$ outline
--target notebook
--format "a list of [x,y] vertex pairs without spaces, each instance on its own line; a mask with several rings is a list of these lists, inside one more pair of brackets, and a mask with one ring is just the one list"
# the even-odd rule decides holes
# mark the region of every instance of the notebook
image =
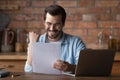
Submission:
[[112,66],[114,59],[115,51],[111,50],[95,50],[89,49],[87,50],[82,50],[80,53],[79,58],[77,66],[76,64],[75,74],[71,74],[65,73],[65,74],[77,77],[78,76],[110,76],[111,74]]
[[61,74],[61,71],[58,70],[53,68],[53,64],[56,60],[60,58],[60,53],[59,55],[60,51],[61,45],[60,43],[44,43],[36,42],[38,43],[34,43],[33,46],[32,62],[33,72],[36,73],[51,74]]

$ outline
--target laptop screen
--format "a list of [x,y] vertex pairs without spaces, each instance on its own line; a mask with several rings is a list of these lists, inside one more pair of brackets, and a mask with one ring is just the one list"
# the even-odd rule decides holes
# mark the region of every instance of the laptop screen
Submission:
[[101,50],[103,49],[99,50],[101,49],[95,50],[90,49],[88,50],[82,50],[80,53],[80,54],[77,66],[76,67],[75,76],[109,76],[111,73],[112,67],[112,63],[113,65],[114,59],[115,51],[111,50]]

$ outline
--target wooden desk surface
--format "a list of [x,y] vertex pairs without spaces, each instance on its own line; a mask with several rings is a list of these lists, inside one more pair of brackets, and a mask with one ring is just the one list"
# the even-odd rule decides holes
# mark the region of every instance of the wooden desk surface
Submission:
[[18,76],[13,77],[9,76],[11,77],[1,78],[4,80],[120,80],[120,73],[119,75],[115,74],[110,75],[112,76],[106,77],[87,77],[89,76],[84,77],[80,76],[82,77],[75,77],[64,75],[47,75],[43,74],[29,73],[13,73],[16,75],[20,75]]
[[19,76],[13,76],[15,77],[10,76],[5,78],[0,78],[0,80],[120,80],[120,62],[118,61],[119,62],[114,62],[112,69],[111,76],[107,77],[108,76],[104,77],[87,77],[89,76],[83,77],[75,77],[64,75],[51,75],[43,74],[31,73],[27,73],[21,72],[22,73],[15,72],[17,73],[13,73],[11,74],[17,75]]
[[[27,58],[27,53],[26,52],[20,53],[10,52],[12,53],[0,53],[0,60],[26,60]],[[120,61],[120,52],[116,52],[114,59],[116,61]]]

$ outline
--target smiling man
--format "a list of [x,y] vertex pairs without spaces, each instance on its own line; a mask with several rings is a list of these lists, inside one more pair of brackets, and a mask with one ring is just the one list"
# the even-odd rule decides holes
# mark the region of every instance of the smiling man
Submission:
[[86,49],[85,45],[82,40],[78,37],[68,34],[64,33],[63,30],[63,29],[65,25],[66,16],[66,12],[65,12],[64,8],[58,5],[52,5],[48,6],[45,10],[44,16],[44,20],[45,30],[46,30],[45,34],[44,34],[39,37],[38,37],[39,35],[33,32],[29,32],[29,37],[30,41],[28,45],[28,51],[27,55],[28,53],[27,60],[25,66],[25,72],[32,72],[32,44],[37,41],[37,38],[39,42],[44,43],[57,43],[57,42],[61,43],[61,55],[60,60],[57,60],[54,64],[50,64],[53,65],[53,68],[66,72],[69,72],[74,73],[76,65],[78,60],[79,54],[81,50]]
[[62,30],[64,26],[65,25],[63,25],[60,17],[62,16],[60,15],[52,17],[54,16],[50,15],[50,13],[48,13],[46,14],[45,27],[46,25],[45,29],[47,33],[47,37],[49,41],[57,41],[61,38],[62,34]]

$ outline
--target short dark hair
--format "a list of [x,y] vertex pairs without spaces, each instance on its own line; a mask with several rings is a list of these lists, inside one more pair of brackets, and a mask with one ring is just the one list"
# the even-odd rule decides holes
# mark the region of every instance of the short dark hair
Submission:
[[44,14],[44,20],[46,20],[46,14],[48,13],[53,16],[60,15],[62,16],[62,23],[64,26],[66,18],[66,13],[64,8],[58,5],[51,5],[47,7],[46,8]]

